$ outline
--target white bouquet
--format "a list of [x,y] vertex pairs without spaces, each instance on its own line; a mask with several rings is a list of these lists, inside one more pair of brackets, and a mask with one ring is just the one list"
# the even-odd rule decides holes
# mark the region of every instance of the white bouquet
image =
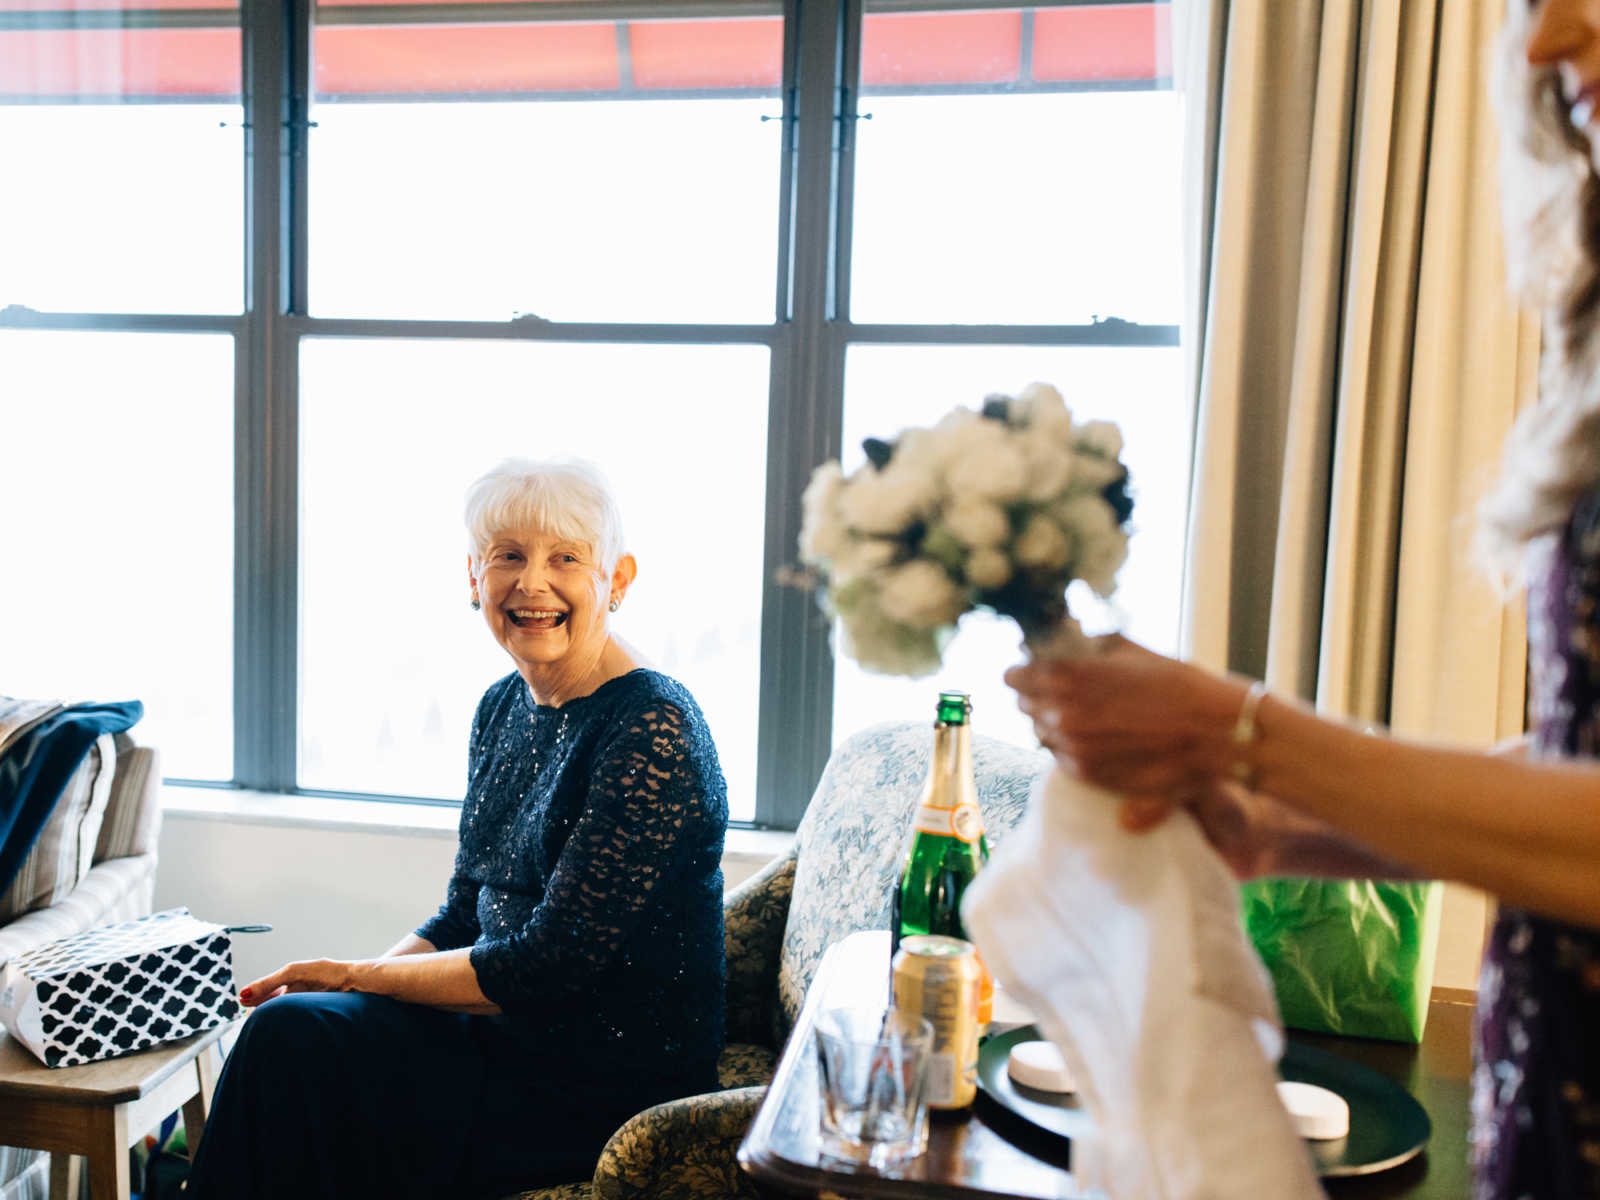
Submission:
[[989,610],[1016,620],[1035,654],[1070,650],[1046,644],[1078,636],[1066,610],[1065,591],[1079,578],[1107,598],[1127,553],[1127,526],[1132,510],[1120,432],[1112,422],[1075,422],[1056,388],[1036,382],[1016,396],[989,396],[978,411],[959,406],[930,429],[907,429],[891,442],[867,440],[868,463],[847,477],[836,460],[818,467],[804,493],[800,551],[825,609],[840,620],[846,652],[869,671],[918,677],[935,671],[961,616],[972,610]]

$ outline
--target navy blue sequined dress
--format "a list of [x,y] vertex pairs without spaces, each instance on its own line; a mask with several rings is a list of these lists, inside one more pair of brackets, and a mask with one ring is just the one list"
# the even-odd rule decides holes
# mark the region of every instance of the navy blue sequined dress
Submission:
[[488,689],[475,716],[457,859],[444,906],[416,932],[442,950],[468,946],[481,990],[503,1011],[497,1016],[468,1016],[357,993],[303,993],[268,1001],[248,1019],[224,1071],[189,1186],[190,1197],[502,1196],[539,1184],[587,1179],[605,1139],[629,1116],[664,1099],[714,1089],[725,1023],[721,856],[727,816],[724,781],[703,715],[682,685],[654,671],[635,670],[560,708],[537,706],[520,676],[512,673]]
[[[1476,1064],[1473,1082],[1474,1200],[1573,1200],[1600,1197],[1600,932],[1502,905],[1485,952],[1478,997]],[[1549,546],[1548,566],[1529,595],[1530,716],[1539,757],[1592,759],[1600,757],[1600,496],[1581,501],[1561,538]]]

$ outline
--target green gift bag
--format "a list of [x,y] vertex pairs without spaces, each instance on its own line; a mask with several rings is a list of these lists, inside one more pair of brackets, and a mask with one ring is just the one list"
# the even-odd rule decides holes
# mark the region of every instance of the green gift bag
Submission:
[[1293,1029],[1416,1043],[1422,1039],[1435,965],[1443,890],[1441,883],[1274,878],[1242,884],[1242,910],[1246,929],[1273,979],[1284,1024]]

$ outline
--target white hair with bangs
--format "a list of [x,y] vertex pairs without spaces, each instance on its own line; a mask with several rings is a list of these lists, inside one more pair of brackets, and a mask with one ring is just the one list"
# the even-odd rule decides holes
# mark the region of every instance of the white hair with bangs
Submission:
[[554,460],[506,459],[471,484],[466,493],[465,518],[474,572],[481,569],[484,552],[496,536],[508,530],[531,527],[591,547],[604,574],[609,577],[625,550],[620,512],[602,473],[592,464],[576,459]]

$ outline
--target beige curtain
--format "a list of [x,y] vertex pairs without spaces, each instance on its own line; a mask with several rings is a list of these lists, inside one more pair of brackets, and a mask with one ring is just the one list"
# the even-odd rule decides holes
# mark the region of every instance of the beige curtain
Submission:
[[1200,662],[1253,674],[1336,713],[1392,724],[1400,732],[1482,744],[1522,725],[1521,616],[1505,608],[1468,558],[1472,505],[1495,470],[1498,447],[1518,406],[1534,395],[1538,324],[1512,307],[1503,284],[1494,178],[1496,148],[1486,83],[1500,0],[1194,0],[1178,28],[1189,101],[1190,239],[1189,377],[1198,415],[1184,623],[1184,650]]
[[[1482,747],[1522,728],[1525,660],[1521,611],[1503,604],[1469,558],[1472,506],[1495,471],[1499,446],[1515,412],[1535,395],[1538,323],[1511,306],[1503,280],[1495,180],[1496,140],[1486,81],[1503,0],[1189,0],[1179,11],[1177,56],[1188,101],[1189,288],[1187,380],[1196,402],[1197,427],[1183,634],[1184,652],[1201,663],[1246,673],[1339,715],[1388,724],[1401,734]],[[1471,971],[1483,902],[1458,891],[1447,903],[1439,977]]]

